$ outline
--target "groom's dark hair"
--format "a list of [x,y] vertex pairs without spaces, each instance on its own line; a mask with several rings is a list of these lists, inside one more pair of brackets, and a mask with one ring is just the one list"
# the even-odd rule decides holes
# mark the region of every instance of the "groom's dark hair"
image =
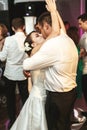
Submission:
[[38,17],[37,22],[38,23],[42,26],[43,26],[45,21],[46,22],[51,26],[52,26],[52,21],[51,17],[50,12],[47,11],[43,13]]

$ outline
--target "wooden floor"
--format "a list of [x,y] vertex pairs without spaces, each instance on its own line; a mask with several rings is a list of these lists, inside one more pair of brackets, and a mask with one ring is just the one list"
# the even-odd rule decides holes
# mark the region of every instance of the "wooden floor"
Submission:
[[[7,108],[6,103],[2,103],[0,99],[0,130],[7,130],[7,126],[9,119],[8,121]],[[75,104],[75,108],[77,108],[77,107],[82,109],[86,111],[87,111],[87,107],[86,104],[84,100],[84,98],[80,99],[78,99]],[[78,129],[78,124],[76,124],[75,129],[71,129],[73,130],[87,130],[87,120],[82,126],[80,129]],[[17,103],[19,103],[15,106],[17,106],[17,114],[18,114],[20,110],[19,101],[20,103],[19,99],[20,101],[20,97],[18,94],[17,99]]]

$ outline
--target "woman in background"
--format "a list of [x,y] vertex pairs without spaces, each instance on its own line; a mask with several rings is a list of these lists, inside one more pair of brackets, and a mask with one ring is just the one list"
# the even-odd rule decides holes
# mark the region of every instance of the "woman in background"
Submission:
[[79,57],[78,65],[77,72],[76,83],[77,81],[77,98],[81,98],[82,96],[82,76],[83,64],[83,60],[82,59],[85,54],[85,50],[82,48],[80,48],[79,43],[78,45],[80,37],[78,32],[78,28],[75,26],[71,26],[67,31],[68,36],[70,36],[74,42],[77,48]]
[[2,50],[4,43],[5,38],[8,36],[8,30],[5,24],[0,23],[0,52]]
[[[1,23],[0,24],[0,51],[2,51],[5,39],[8,35],[8,29],[5,24]],[[5,67],[5,62],[1,62],[0,60],[0,78],[2,78]],[[1,80],[0,82],[0,86],[4,87],[3,86],[5,85],[4,80]]]
[[[78,28],[75,26],[71,26],[67,31],[68,36],[71,37],[71,38],[74,42],[77,48],[79,57],[78,65],[77,70],[76,82],[77,84],[76,91],[77,89],[77,99],[83,98],[82,97],[82,78],[83,64],[83,59],[82,59],[86,53],[85,49],[81,48],[80,49],[79,42],[80,36],[79,35]],[[80,108],[76,107],[75,109],[74,107],[73,113],[71,117],[72,117],[72,122],[82,123],[83,124],[84,123],[86,119],[82,114],[82,112]],[[74,114],[77,113],[79,114]],[[73,123],[72,126],[73,128]]]

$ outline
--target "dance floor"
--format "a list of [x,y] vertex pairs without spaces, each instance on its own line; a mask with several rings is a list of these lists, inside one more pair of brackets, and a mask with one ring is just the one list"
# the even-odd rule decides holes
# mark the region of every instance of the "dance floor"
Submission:
[[[87,105],[85,101],[83,95],[82,98],[76,100],[75,105],[75,109],[81,109],[83,111],[87,112]],[[75,123],[72,125],[72,129],[70,130],[87,130],[87,118],[85,117],[83,118],[85,118],[83,122],[81,123]]]
[[[9,130],[7,128],[9,121],[7,111],[7,107],[5,95],[3,98],[0,94],[0,130]],[[21,103],[20,96],[18,93],[16,96],[16,103],[17,101],[16,106],[16,110],[17,116],[19,114],[21,107]]]
[[[0,130],[7,130],[7,127],[9,120],[8,121],[7,108],[6,103],[3,103],[3,105],[0,99]],[[77,123],[73,124],[72,129],[73,130],[87,130],[87,122],[85,118],[84,123],[83,122],[81,123]],[[85,111],[87,111],[87,107],[85,102],[83,97],[82,99],[78,99],[75,104],[75,108],[80,108]],[[20,109],[19,103],[20,101],[20,97],[21,96],[17,95],[17,105],[16,103],[17,109],[17,115],[19,113]],[[2,100],[5,101],[5,100],[6,99]]]

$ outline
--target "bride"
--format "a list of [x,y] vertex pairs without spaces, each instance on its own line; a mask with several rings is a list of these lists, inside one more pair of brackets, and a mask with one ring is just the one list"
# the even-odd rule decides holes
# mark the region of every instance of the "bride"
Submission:
[[[31,90],[30,89],[30,84],[29,85],[29,88],[30,94],[21,111],[18,117],[13,125],[10,130],[48,130],[46,120],[45,113],[45,109],[46,91],[44,85],[44,80],[45,76],[44,69],[40,69],[42,70],[31,71],[30,73],[31,77],[29,77],[29,83],[31,82],[33,84]],[[56,9],[56,6],[55,1],[51,0],[46,0],[46,7],[49,12],[50,12],[52,20],[52,32],[50,36],[46,39],[46,40],[51,39],[50,38],[60,34],[60,27],[58,26],[62,26],[65,30],[63,23],[59,14]],[[34,54],[40,47],[45,41],[45,39],[42,36],[42,35],[35,31],[32,31],[27,37],[24,43],[25,47],[25,50],[30,56]],[[56,29],[55,31],[55,27],[56,25]],[[24,73],[27,74],[27,72]],[[53,13],[54,12],[56,13]]]

